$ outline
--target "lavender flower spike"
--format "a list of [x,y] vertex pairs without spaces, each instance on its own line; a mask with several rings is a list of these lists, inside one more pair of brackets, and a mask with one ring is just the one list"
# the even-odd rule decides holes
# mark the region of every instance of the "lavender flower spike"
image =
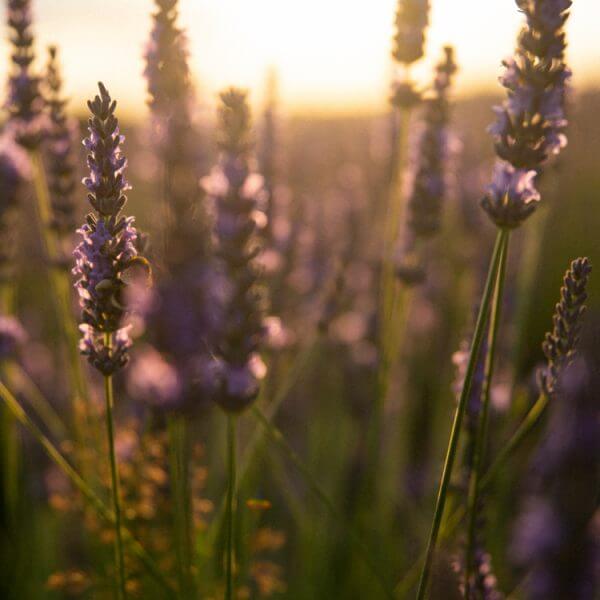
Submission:
[[568,0],[516,0],[517,5],[526,17],[526,24],[521,32],[514,56],[504,61],[504,72],[500,78],[501,84],[506,88],[508,97],[502,105],[495,108],[497,119],[490,129],[500,161],[496,168],[494,182],[481,205],[499,227],[515,228],[533,212],[540,197],[534,189],[535,174],[550,156],[558,154],[566,144],[565,128],[567,124],[564,106],[567,83],[571,74],[564,61],[565,37],[563,27],[568,17],[568,10],[572,3]]
[[551,332],[547,333],[543,345],[543,350],[547,360],[547,366],[540,374],[541,387],[548,396],[552,396],[556,390],[560,374],[573,360],[581,328],[582,319],[586,309],[585,304],[587,297],[586,289],[591,269],[590,261],[586,258],[579,258],[574,260],[565,275],[560,293],[561,297],[556,306],[553,318],[553,328]]
[[250,139],[250,116],[245,93],[236,89],[231,89],[221,94],[219,146],[221,150],[219,163],[206,182],[206,189],[215,211],[215,234],[217,242],[217,251],[227,284],[227,290],[224,309],[223,327],[217,343],[221,380],[216,400],[226,411],[237,412],[248,406],[257,395],[260,381],[266,374],[266,368],[259,354],[259,350],[266,333],[263,321],[263,302],[256,259],[259,249],[257,241],[257,228],[265,223],[265,214],[260,210],[262,178],[249,170]]
[[75,210],[74,195],[76,183],[75,178],[76,171],[73,148],[77,124],[69,119],[65,113],[65,107],[68,101],[62,97],[62,81],[57,56],[57,49],[54,45],[48,48],[48,63],[45,81],[46,87],[46,98],[50,119],[49,139],[46,153],[48,161],[48,185],[51,196],[52,216],[51,226],[61,240],[68,239],[75,226]]
[[[74,253],[76,263],[73,272],[77,279],[75,286],[78,291],[83,323],[80,328],[83,334],[80,349],[94,367],[105,375],[110,375],[127,363],[130,343],[127,327],[123,327],[122,320],[126,311],[124,271],[135,265],[140,265],[148,270],[147,261],[138,255],[136,248],[137,232],[133,224],[134,218],[119,215],[126,201],[124,191],[129,187],[123,175],[126,163],[120,148],[124,138],[119,133],[118,122],[114,114],[116,106],[103,84],[99,83],[100,95],[87,104],[93,114],[89,120],[89,137],[83,141],[89,151],[88,160],[91,175],[82,181],[89,190],[88,199],[98,214],[88,214],[86,223],[78,231],[83,238]],[[106,342],[115,333],[113,348]]]
[[12,69],[8,82],[8,97],[5,106],[9,113],[9,126],[16,140],[25,147],[32,149],[38,147],[44,133],[46,120],[43,114],[43,99],[40,92],[40,78],[32,73],[32,63],[35,57],[33,47],[34,38],[31,31],[32,15],[30,0],[8,0],[7,7],[8,26],[12,30],[11,41],[13,50],[11,55]]

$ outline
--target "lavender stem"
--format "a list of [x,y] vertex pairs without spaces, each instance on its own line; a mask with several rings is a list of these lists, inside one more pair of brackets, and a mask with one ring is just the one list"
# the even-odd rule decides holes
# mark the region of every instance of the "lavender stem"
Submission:
[[417,595],[417,600],[424,600],[426,593],[432,564],[443,514],[453,465],[457,449],[462,420],[470,392],[477,359],[483,338],[487,316],[490,306],[498,272],[501,267],[501,261],[506,259],[505,247],[508,239],[508,231],[504,229],[499,229],[497,236],[480,307],[474,334],[463,386],[458,404],[455,413],[442,474],[429,538],[427,546],[426,556],[421,575]]
[[226,522],[227,526],[226,535],[226,581],[225,600],[233,600],[234,594],[234,501],[236,486],[236,433],[237,417],[233,414],[227,414],[227,451],[228,469],[227,512]]
[[[124,559],[121,519],[121,509],[119,476],[117,466],[114,437],[113,406],[114,408],[114,395],[112,375],[104,375],[104,388],[105,392],[106,416],[107,437],[108,441],[111,476],[111,482],[114,516],[115,514],[115,551],[117,574],[117,597],[121,600],[127,599]],[[104,336],[105,347],[110,351],[112,348],[112,333],[106,332]]]
[[500,263],[491,311],[490,318],[488,349],[485,366],[485,374],[482,393],[481,413],[477,427],[476,439],[473,458],[473,467],[470,474],[468,497],[468,521],[465,569],[465,597],[469,598],[469,588],[473,565],[475,545],[476,521],[479,504],[479,498],[482,472],[488,435],[489,425],[490,392],[493,375],[500,320],[505,279],[509,238],[508,231]]

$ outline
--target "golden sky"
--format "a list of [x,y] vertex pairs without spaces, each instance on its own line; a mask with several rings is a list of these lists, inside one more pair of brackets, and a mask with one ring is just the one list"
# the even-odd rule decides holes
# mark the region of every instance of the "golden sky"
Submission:
[[[187,28],[190,42],[192,70],[199,89],[198,98],[208,107],[220,89],[233,84],[250,88],[256,101],[261,97],[266,72],[271,65],[278,70],[282,100],[291,111],[351,111],[382,108],[386,102],[390,72],[389,51],[396,0],[181,0],[181,24]],[[145,85],[141,73],[143,68],[142,55],[150,26],[151,0],[33,0],[40,51],[50,42],[58,43],[62,50],[67,90],[74,103],[79,105],[94,92],[95,82],[102,79],[125,110],[137,114],[144,110]],[[432,60],[436,59],[442,45],[449,43],[455,45],[461,70],[457,85],[458,95],[496,89],[500,60],[511,52],[521,18],[512,0],[432,0],[431,26],[428,37],[428,59],[417,71],[425,77]],[[569,57],[575,73],[574,85],[600,84],[600,43],[596,31],[600,18],[600,0],[575,0],[568,31],[570,44]],[[7,63],[5,59],[0,74],[5,81]],[[7,57],[7,44],[1,49]]]

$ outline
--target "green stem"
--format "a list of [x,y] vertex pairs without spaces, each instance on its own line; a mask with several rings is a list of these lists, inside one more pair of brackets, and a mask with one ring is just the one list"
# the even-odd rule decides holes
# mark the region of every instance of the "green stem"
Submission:
[[[121,518],[121,512],[120,489],[114,438],[114,422],[113,418],[114,396],[112,376],[104,375],[104,382],[106,413],[106,423],[111,475],[111,486],[113,503],[113,507],[115,518],[115,551],[117,574],[117,597],[123,600],[127,597],[122,533]],[[104,333],[106,347],[111,351],[112,343],[112,333]]]
[[[88,397],[87,383],[83,373],[78,348],[78,340],[79,336],[71,310],[71,284],[68,272],[56,265],[61,259],[59,242],[51,227],[51,201],[42,158],[39,151],[33,150],[29,154],[36,197],[36,210],[41,241],[48,264],[50,285],[52,290],[52,297],[56,317],[69,364],[67,371],[72,395],[74,422],[74,429],[79,443],[85,444],[85,434],[82,430],[82,423],[77,419],[82,412],[85,420],[85,401]],[[82,403],[81,407],[76,405]]]
[[177,566],[180,592],[184,598],[194,598],[193,583],[193,578],[191,574],[190,517],[189,494],[187,460],[187,429],[185,420],[180,414],[169,418],[168,422],[171,486],[173,497],[174,535],[176,542]]
[[490,317],[490,323],[488,337],[488,350],[486,358],[483,388],[481,398],[481,412],[478,424],[473,459],[473,465],[469,481],[468,504],[468,521],[465,569],[465,598],[469,598],[470,579],[472,574],[475,545],[476,522],[478,512],[480,485],[488,435],[489,425],[490,393],[493,376],[496,351],[500,321],[508,251],[509,235],[507,234],[506,241],[502,252]]
[[[525,416],[519,427],[509,439],[485,474],[481,479],[480,492],[486,492],[499,474],[505,467],[510,459],[540,420],[548,403],[548,398],[541,394]],[[398,583],[395,588],[396,597],[403,598],[417,581],[420,567],[424,563],[426,556],[425,551]],[[466,514],[465,506],[460,506],[448,517],[439,535],[442,540],[452,535]]]
[[499,230],[497,235],[477,320],[463,386],[455,413],[439,487],[435,510],[427,546],[426,556],[419,583],[417,595],[418,600],[425,598],[439,531],[443,515],[452,470],[457,450],[461,427],[467,400],[471,390],[473,377],[480,348],[485,330],[485,326],[499,267],[508,236],[507,230]]
[[[0,393],[5,405],[16,420],[20,422],[30,433],[42,447],[48,456],[80,492],[101,519],[114,526],[115,522],[115,515],[96,494],[80,475],[67,461],[54,445],[30,418],[8,388],[0,380]],[[133,554],[138,558],[152,577],[159,583],[170,598],[174,599],[175,595],[170,584],[166,581],[159,568],[148,553],[126,528],[123,528],[124,538]]]
[[[281,406],[301,377],[306,374],[319,352],[321,339],[319,334],[315,339],[311,340],[297,356],[283,382],[276,391],[272,401],[268,402],[266,410],[269,419],[273,419]],[[242,454],[242,458],[236,479],[236,489],[245,478],[248,471],[254,460],[257,451],[261,444],[264,437],[264,429],[258,425],[252,434],[250,440],[244,448]],[[212,548],[219,533],[222,529],[226,510],[226,498],[224,498],[219,507],[203,539],[204,543],[197,553],[198,556],[206,556],[206,548]]]
[[67,438],[67,429],[61,418],[52,405],[41,392],[39,388],[24,369],[16,361],[10,361],[5,365],[6,379],[11,383],[15,385],[17,389],[23,396],[47,429],[55,438],[61,440]]
[[[264,428],[271,440],[277,444],[285,453],[288,458],[303,476],[305,481],[313,493],[327,509],[337,523],[342,513],[315,478],[299,456],[289,444],[281,432],[258,407],[254,406],[251,410],[254,416]],[[344,530],[348,532],[351,540],[359,552],[365,564],[380,585],[382,590],[389,599],[394,597],[387,583],[372,560],[370,551],[350,523],[344,523]]]
[[226,521],[227,525],[226,536],[226,578],[225,600],[232,600],[234,595],[234,576],[233,572],[234,566],[234,499],[236,487],[236,415],[227,414],[227,445],[228,477]]

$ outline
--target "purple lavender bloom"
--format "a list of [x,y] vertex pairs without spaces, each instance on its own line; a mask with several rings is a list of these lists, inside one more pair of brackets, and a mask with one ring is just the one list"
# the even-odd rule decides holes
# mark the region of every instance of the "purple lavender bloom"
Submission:
[[498,157],[513,167],[498,166],[491,190],[481,204],[498,227],[515,228],[534,211],[540,195],[533,190],[533,179],[530,175],[531,170],[537,172],[550,156],[557,155],[566,144],[565,128],[567,124],[564,105],[567,86],[571,74],[564,61],[565,37],[563,27],[568,17],[569,0],[516,0],[517,5],[526,17],[526,23],[520,34],[514,56],[503,61],[504,71],[499,82],[506,88],[508,96],[503,105],[495,107],[497,120],[490,128]]
[[534,211],[541,197],[535,186],[536,170],[517,169],[505,161],[497,161],[495,167],[492,183],[489,185],[487,193],[482,202],[482,206],[498,226],[513,228],[517,226]]
[[68,241],[75,227],[75,208],[74,195],[76,184],[75,177],[76,169],[74,157],[74,143],[78,130],[77,123],[68,118],[64,111],[67,101],[62,95],[62,80],[58,63],[56,47],[52,46],[48,50],[49,57],[45,79],[46,89],[46,101],[50,118],[50,125],[46,149],[48,180],[48,185],[51,197],[51,205],[52,211],[51,226],[61,241]]
[[233,88],[221,94],[219,147],[221,151],[218,165],[204,183],[215,214],[215,231],[218,259],[227,285],[224,305],[222,326],[216,346],[221,378],[216,400],[226,411],[240,411],[249,405],[258,393],[259,382],[267,373],[258,353],[266,333],[264,325],[264,301],[260,286],[256,258],[260,250],[257,241],[258,224],[264,224],[265,216],[261,209],[262,179],[250,170],[249,162],[250,140],[250,116],[245,93]]
[[148,263],[137,253],[138,234],[133,224],[134,218],[119,215],[126,201],[124,191],[129,187],[123,175],[127,160],[122,156],[120,146],[124,138],[119,133],[118,122],[114,114],[116,102],[112,101],[106,88],[99,83],[100,95],[88,104],[93,116],[89,120],[89,136],[83,143],[89,151],[88,160],[90,176],[82,180],[89,191],[88,199],[98,214],[88,214],[87,223],[78,231],[83,239],[74,251],[75,265],[73,272],[77,279],[75,286],[78,293],[83,316],[81,351],[95,367],[105,375],[110,375],[126,364],[131,343],[128,334],[129,328],[121,325],[126,309],[126,282],[123,275],[134,266],[140,266],[148,272]]
[[451,83],[451,78],[456,70],[451,46],[444,49],[444,60],[437,65],[432,96],[424,101],[422,121],[416,146],[416,158],[411,191],[408,202],[408,226],[417,236],[428,237],[437,232],[440,226],[442,202],[445,194],[445,169],[448,152],[448,128],[449,108],[448,93]]
[[13,47],[11,56],[12,70],[8,82],[8,97],[5,105],[10,115],[8,126],[15,139],[23,146],[29,148],[36,148],[41,141],[46,129],[46,119],[43,113],[44,103],[40,91],[40,78],[32,73],[32,63],[35,57],[33,47],[34,38],[31,30],[32,16],[30,0],[8,0],[7,9],[8,27],[12,30],[11,41]]
[[0,360],[5,360],[14,357],[18,349],[27,339],[26,333],[22,325],[16,318],[7,316],[0,316]]

